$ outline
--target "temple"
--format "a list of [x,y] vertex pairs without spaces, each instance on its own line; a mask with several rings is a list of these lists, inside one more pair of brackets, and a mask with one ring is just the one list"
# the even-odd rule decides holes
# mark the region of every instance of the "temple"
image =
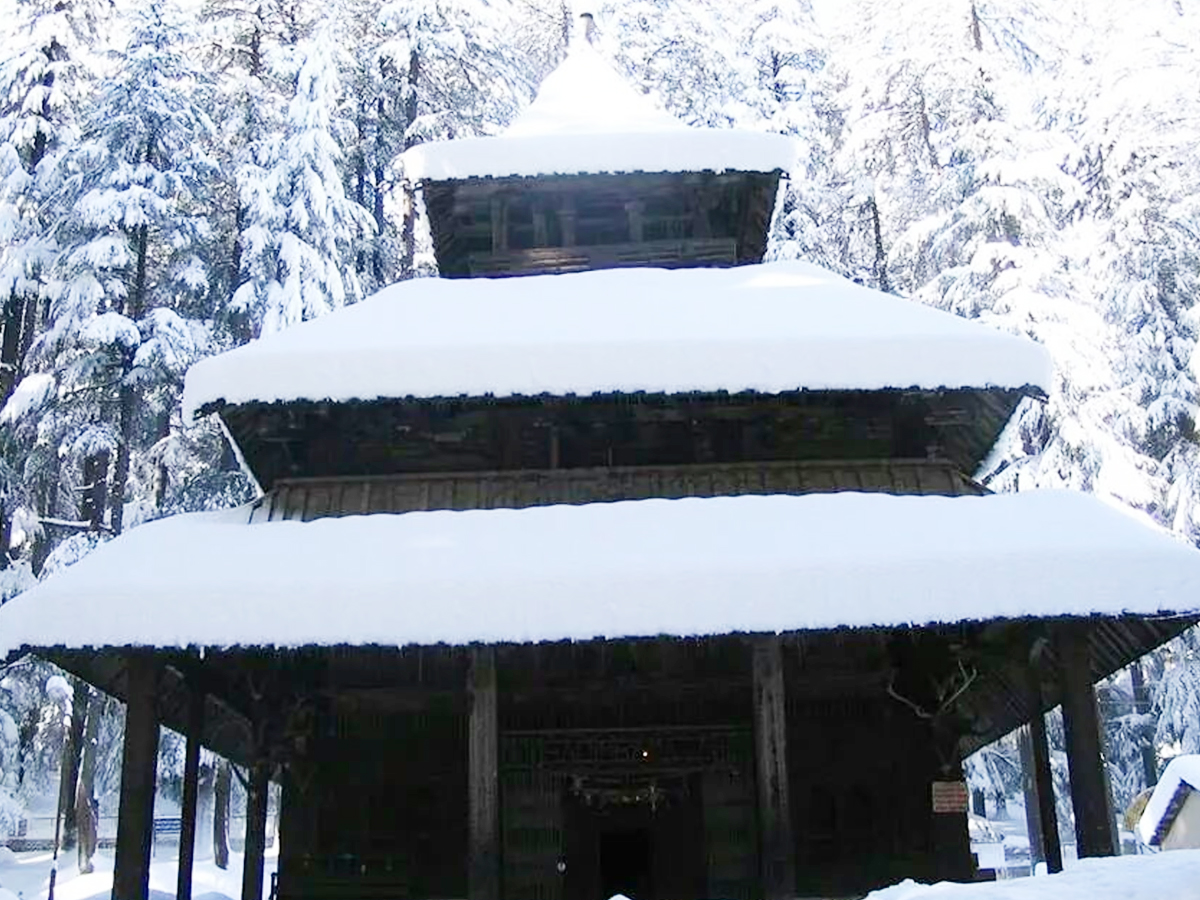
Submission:
[[1080,856],[1114,852],[1092,684],[1198,621],[1200,554],[1171,536],[1085,495],[1063,492],[993,495],[974,478],[1020,403],[1042,402],[1052,382],[1052,363],[1038,344],[857,285],[806,263],[763,263],[776,189],[795,151],[783,136],[685,128],[620,79],[589,43],[572,50],[508,134],[415,147],[404,164],[423,191],[442,277],[404,282],[343,310],[197,364],[187,376],[185,415],[217,415],[263,494],[248,507],[146,523],[0,608],[0,653],[36,652],[128,703],[114,900],[146,900],[158,724],[188,735],[181,893],[194,833],[196,753],[203,744],[248,768],[250,782],[244,900],[261,900],[266,783],[283,785],[277,896],[283,900],[501,900],[847,897],[899,880],[973,879],[962,758],[1024,723],[1031,723],[1042,829],[1053,866],[1057,837],[1042,711],[1063,702]]

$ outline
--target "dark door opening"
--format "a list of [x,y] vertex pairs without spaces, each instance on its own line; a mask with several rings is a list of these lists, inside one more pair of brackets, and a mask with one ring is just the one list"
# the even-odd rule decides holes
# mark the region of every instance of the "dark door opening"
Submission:
[[649,900],[654,897],[653,884],[653,840],[650,828],[633,828],[601,832],[599,839],[599,858],[601,897],[608,898],[621,894],[636,900]]

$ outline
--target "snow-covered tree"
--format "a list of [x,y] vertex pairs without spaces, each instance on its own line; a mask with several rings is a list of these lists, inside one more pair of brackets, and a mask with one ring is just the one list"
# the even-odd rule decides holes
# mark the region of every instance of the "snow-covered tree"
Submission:
[[346,128],[339,114],[341,102],[340,74],[337,64],[337,35],[329,24],[314,37],[299,43],[296,54],[302,60],[280,138],[270,149],[262,163],[247,162],[239,174],[241,199],[246,211],[242,239],[242,263],[246,278],[233,297],[233,308],[244,311],[256,326],[255,333],[268,334],[358,300],[362,290],[353,263],[357,240],[372,226],[368,213],[346,196],[341,167],[344,155],[339,141]]
[[[37,437],[45,470],[26,472],[34,480],[57,482],[63,462],[95,504],[90,528],[102,526],[115,533],[122,529],[135,452],[167,433],[184,371],[208,344],[204,201],[211,162],[204,152],[212,128],[203,108],[204,79],[184,54],[183,36],[166,4],[155,3],[136,12],[129,41],[85,122],[83,140],[64,161],[65,175],[55,200],[57,217],[51,233],[56,246],[47,326],[30,350],[40,370],[29,377],[38,383]],[[57,513],[54,498],[43,514]]]

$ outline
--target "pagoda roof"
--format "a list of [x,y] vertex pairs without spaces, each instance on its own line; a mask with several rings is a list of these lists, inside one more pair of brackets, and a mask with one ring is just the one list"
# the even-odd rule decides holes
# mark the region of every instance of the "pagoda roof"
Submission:
[[1036,491],[1009,495],[944,498],[852,493],[649,500],[508,510],[443,511],[250,524],[252,507],[173,517],[139,526],[0,608],[0,656],[23,648],[422,645],[779,632],[846,627],[886,627],[1058,616],[1152,616],[1195,609],[1200,592],[1200,554],[1177,538],[1087,494]]
[[804,390],[957,389],[1021,389],[1048,392],[1053,368],[1046,349],[1033,342],[899,297],[862,287],[808,263],[786,262],[718,269],[621,269],[509,279],[417,279],[393,285],[355,305],[197,363],[187,374],[183,403],[185,418],[224,403],[591,395],[600,393],[787,392]]
[[406,175],[411,179],[436,181],[547,175],[724,171],[767,172],[790,169],[795,157],[794,143],[783,135],[749,131],[691,128],[658,107],[648,95],[638,92],[609,66],[591,44],[574,45],[560,66],[544,80],[534,101],[501,136],[461,139],[423,144],[408,150],[402,158]]

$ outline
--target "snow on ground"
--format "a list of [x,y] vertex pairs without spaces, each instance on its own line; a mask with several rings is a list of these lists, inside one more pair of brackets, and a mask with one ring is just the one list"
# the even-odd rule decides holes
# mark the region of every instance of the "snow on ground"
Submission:
[[858,285],[807,262],[780,262],[723,269],[624,269],[500,279],[414,279],[394,285],[357,304],[197,363],[188,371],[182,405],[186,420],[208,402],[375,399],[379,398],[590,394],[610,392],[869,390],[892,388],[1051,388],[1052,364],[1043,346],[966,319]]
[[[1200,754],[1187,754],[1172,759],[1165,769],[1138,823],[1138,830],[1141,838],[1147,844],[1151,844],[1163,816],[1167,811],[1180,785],[1185,783],[1200,792]],[[1196,894],[1200,898],[1200,885]]]
[[949,622],[1028,616],[1179,612],[1194,609],[1200,597],[1200,552],[1082,492],[1034,491],[981,497],[900,496],[854,493],[647,500],[521,509],[422,512],[247,524],[252,507],[174,517],[142,525],[0,607],[0,655],[23,646],[395,645],[697,635]]
[[[52,863],[50,852],[17,853],[7,859],[0,858],[0,900],[15,900],[3,895],[8,890],[19,900],[47,900],[49,875]],[[60,854],[58,875],[56,881],[55,900],[109,900],[112,889],[113,851],[101,850],[95,857],[96,872],[79,876],[72,852]],[[196,861],[193,870],[193,900],[218,900],[241,897],[242,854],[231,852],[229,866],[225,871],[217,868],[211,859]],[[173,847],[169,853],[160,847],[151,864],[150,887],[152,900],[169,900],[175,896],[177,865]],[[274,850],[268,848],[264,868],[264,897],[269,895],[271,874],[275,871],[277,859]]]
[[1147,855],[1081,860],[1067,871],[1054,875],[966,885],[950,883],[923,885],[909,881],[871,893],[866,900],[1197,900],[1200,896],[1200,849]]
[[593,173],[734,171],[761,172],[790,169],[796,159],[796,142],[782,135],[760,132],[690,128],[666,112],[619,75],[590,45],[575,45],[559,67],[544,80],[535,99],[502,136],[434,142],[413,147],[402,156],[406,176],[415,180],[430,180]]

